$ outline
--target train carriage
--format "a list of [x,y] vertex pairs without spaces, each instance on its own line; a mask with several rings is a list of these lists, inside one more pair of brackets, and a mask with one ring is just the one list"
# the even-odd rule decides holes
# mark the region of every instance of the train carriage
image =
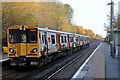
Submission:
[[38,29],[40,33],[40,51],[42,54],[43,55],[47,55],[45,56],[52,54],[50,53],[54,53],[58,51],[58,48],[56,44],[57,44],[57,42],[58,36],[57,38],[58,31],[41,28],[38,28]]

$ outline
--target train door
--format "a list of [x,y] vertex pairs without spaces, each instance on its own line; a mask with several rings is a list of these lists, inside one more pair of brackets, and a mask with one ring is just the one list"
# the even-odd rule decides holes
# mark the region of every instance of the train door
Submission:
[[84,45],[83,44],[83,40],[81,35],[80,37],[80,46]]
[[[48,37],[50,38],[49,47],[49,52],[50,54],[58,51],[56,50],[58,49],[56,43],[57,45],[57,41],[55,40],[57,40],[57,36],[55,35],[58,33],[49,32]],[[59,41],[58,42],[59,44]]]
[[[27,42],[27,32],[26,31],[20,31],[20,34],[19,37],[20,37],[20,41],[19,41],[20,43],[18,45],[20,45],[20,54],[21,56],[25,56],[27,52],[27,49],[26,49],[27,48],[26,42]],[[19,49],[19,48],[18,49]],[[18,51],[19,51],[19,50]]]
[[44,36],[45,48],[43,48],[47,51],[45,52],[48,53],[48,46],[47,37],[47,33],[45,32]]
[[78,46],[80,46],[80,36],[78,36]]
[[[26,53],[27,51],[26,50],[27,50],[26,48],[27,48],[26,43],[27,42],[27,32],[23,30],[17,30],[17,32],[16,33],[14,33],[15,30],[12,30],[12,32],[10,32],[11,38],[10,39],[11,41],[10,42],[13,42],[13,48],[14,46],[18,46],[16,47],[16,51],[18,56],[26,56]],[[16,40],[16,42],[14,43],[14,40]],[[11,34],[11,33],[14,33],[14,34]],[[16,37],[16,39],[14,39]],[[16,43],[16,44],[15,44]]]
[[68,41],[68,49],[70,49],[70,40],[69,35],[67,35],[68,39],[67,37]]
[[60,51],[61,50],[60,41],[60,35],[58,34],[56,34],[56,40],[57,44],[56,42],[57,47],[57,51]]
[[73,35],[70,35],[69,37],[70,43],[70,47],[73,47],[73,44],[74,40]]
[[47,55],[48,51],[48,47],[47,38],[47,32],[45,32],[41,31],[40,33],[41,37],[40,46],[40,50],[42,54],[43,55]]

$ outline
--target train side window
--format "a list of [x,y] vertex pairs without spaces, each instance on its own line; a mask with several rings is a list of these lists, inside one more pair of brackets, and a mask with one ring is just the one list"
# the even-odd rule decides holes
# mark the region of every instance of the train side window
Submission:
[[74,38],[73,36],[71,42],[74,42]]
[[71,37],[71,42],[73,42],[73,37]]
[[76,37],[76,43],[78,41],[78,37]]
[[61,36],[61,43],[64,43],[63,36]]
[[78,41],[80,41],[80,35],[78,38]]
[[83,37],[81,37],[81,41],[83,41]]
[[46,34],[45,36],[44,34],[45,44],[47,44],[47,39]]
[[67,41],[66,40],[66,36],[64,36],[64,38],[65,44]]
[[42,41],[44,44],[44,35],[42,35]]
[[82,37],[80,37],[80,41],[82,41]]
[[55,44],[55,36],[53,35],[51,35],[51,38],[52,44]]
[[72,37],[70,37],[70,42],[72,42]]
[[69,37],[70,43],[71,41],[71,37]]

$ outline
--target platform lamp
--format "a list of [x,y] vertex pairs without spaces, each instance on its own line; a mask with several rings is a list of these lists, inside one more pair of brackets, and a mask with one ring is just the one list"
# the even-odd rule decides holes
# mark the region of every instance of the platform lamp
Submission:
[[111,28],[110,32],[111,30],[110,35],[110,52],[111,54],[110,55],[114,58],[115,57],[114,46],[114,38],[113,34],[114,30],[113,26],[114,14],[114,2],[115,1],[111,0],[111,2],[106,5],[110,5],[111,6],[110,9],[110,30]]

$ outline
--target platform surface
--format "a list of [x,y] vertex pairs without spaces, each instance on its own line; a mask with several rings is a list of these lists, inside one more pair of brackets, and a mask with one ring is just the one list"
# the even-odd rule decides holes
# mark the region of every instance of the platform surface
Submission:
[[102,80],[112,79],[119,80],[118,77],[118,59],[117,57],[113,58],[110,56],[110,45],[109,45],[106,43],[102,42],[96,50],[95,51],[93,56],[92,54],[92,57],[90,59],[80,72],[76,78],[77,79],[88,80],[101,79],[99,80],[103,79]]
[[9,60],[7,53],[3,54],[5,53],[0,53],[0,62],[4,61]]

